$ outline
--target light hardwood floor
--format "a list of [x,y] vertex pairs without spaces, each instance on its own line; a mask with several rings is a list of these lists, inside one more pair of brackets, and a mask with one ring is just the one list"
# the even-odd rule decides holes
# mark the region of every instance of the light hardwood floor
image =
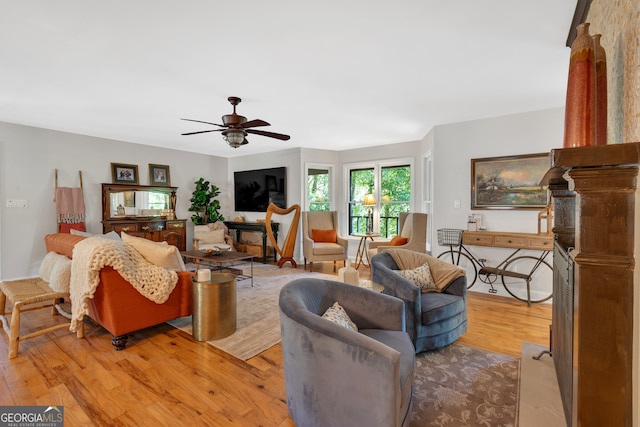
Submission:
[[[280,344],[245,362],[241,361],[205,343],[194,342],[190,335],[165,324],[131,334],[126,350],[118,352],[113,350],[109,334],[89,320],[85,320],[86,339],[77,339],[74,334],[63,329],[20,343],[19,357],[7,361],[6,333],[0,340],[0,405],[64,405],[66,426],[203,426],[294,426],[287,412]],[[514,299],[470,292],[468,304],[469,331],[458,341],[463,344],[519,357],[523,340],[548,346],[552,307],[548,304],[527,305]],[[22,330],[26,333],[43,322],[64,321],[59,315],[52,319],[48,309],[28,313],[23,316]],[[332,263],[315,263],[314,270],[332,274]],[[360,267],[361,279],[369,275],[369,268]]]

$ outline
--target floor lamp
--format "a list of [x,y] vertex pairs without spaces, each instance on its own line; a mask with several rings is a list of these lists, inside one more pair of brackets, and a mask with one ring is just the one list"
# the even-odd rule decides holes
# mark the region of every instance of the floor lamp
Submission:
[[373,194],[369,193],[370,194],[365,194],[363,202],[363,206],[368,206],[368,213],[366,231],[367,234],[373,234],[373,214],[372,207],[376,205],[376,201]]

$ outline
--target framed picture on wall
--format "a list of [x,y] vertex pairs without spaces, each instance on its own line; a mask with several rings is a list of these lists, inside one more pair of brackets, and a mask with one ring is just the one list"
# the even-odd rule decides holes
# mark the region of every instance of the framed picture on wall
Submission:
[[533,154],[471,159],[471,209],[540,209],[546,207],[548,203],[548,192],[546,187],[541,186],[540,182],[550,166],[549,153]]
[[170,186],[170,177],[169,166],[167,165],[149,164],[149,179],[150,185],[161,186]]
[[112,179],[113,184],[114,183],[139,184],[138,171],[138,166],[136,165],[115,163],[111,163]]

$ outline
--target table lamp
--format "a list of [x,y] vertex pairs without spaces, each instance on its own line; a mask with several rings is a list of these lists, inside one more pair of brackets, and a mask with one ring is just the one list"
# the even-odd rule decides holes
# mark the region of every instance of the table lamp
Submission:
[[367,220],[366,233],[369,234],[373,233],[373,217],[372,206],[376,206],[376,201],[373,194],[369,193],[364,195],[363,206],[368,206],[368,215]]

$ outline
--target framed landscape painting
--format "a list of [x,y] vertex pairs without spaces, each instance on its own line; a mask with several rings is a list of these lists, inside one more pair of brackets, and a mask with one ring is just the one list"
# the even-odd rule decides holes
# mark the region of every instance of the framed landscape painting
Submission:
[[548,192],[546,187],[541,186],[540,182],[550,166],[549,153],[544,153],[475,159],[471,159],[471,209],[540,209],[546,207],[548,203]]

